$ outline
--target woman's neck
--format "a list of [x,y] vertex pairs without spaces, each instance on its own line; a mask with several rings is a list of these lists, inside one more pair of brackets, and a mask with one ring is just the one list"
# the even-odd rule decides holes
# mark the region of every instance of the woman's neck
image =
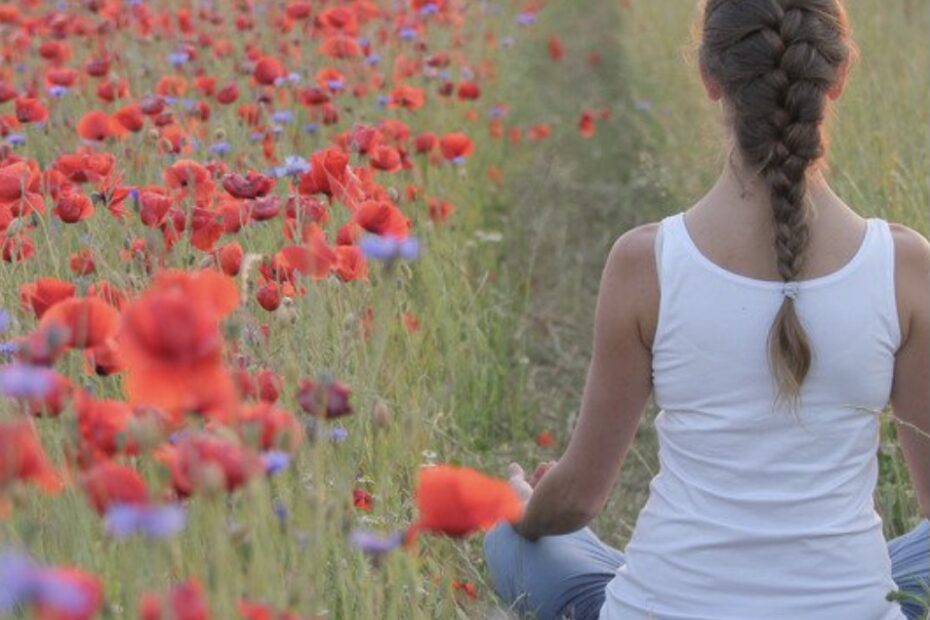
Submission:
[[[745,164],[739,154],[737,149],[733,149],[718,180],[702,201],[706,207],[719,212],[724,212],[738,220],[750,224],[754,222],[763,223],[771,223],[772,213],[768,186],[763,176]],[[841,202],[829,186],[820,168],[814,168],[808,172],[807,192],[814,205],[823,205],[828,206]]]

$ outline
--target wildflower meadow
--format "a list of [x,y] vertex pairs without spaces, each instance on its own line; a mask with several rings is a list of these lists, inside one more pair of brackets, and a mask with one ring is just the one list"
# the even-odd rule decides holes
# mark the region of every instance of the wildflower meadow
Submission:
[[[71,0],[0,2],[0,555],[0,618],[185,620],[436,619],[511,618],[495,596],[481,558],[480,534],[498,522],[519,520],[523,506],[505,479],[506,463],[555,460],[570,436],[589,359],[596,284],[611,243],[627,229],[688,207],[720,172],[722,124],[703,92],[688,50],[696,3],[689,0]],[[930,59],[925,39],[930,23],[924,0],[848,0],[860,57],[832,127],[831,176],[838,190],[860,213],[887,217],[929,234]],[[649,410],[615,492],[595,527],[613,545],[625,543],[659,466]],[[886,414],[878,502],[889,537],[916,524],[919,511]]]

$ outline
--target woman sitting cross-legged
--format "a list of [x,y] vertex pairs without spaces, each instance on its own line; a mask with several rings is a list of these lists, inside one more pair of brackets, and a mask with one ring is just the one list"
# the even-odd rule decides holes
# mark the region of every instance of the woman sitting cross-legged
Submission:
[[[878,472],[879,415],[889,403],[922,516],[930,518],[930,242],[909,228],[874,217],[862,218],[832,192],[825,178],[823,121],[830,102],[841,95],[852,55],[847,20],[839,0],[707,0],[699,61],[708,96],[720,102],[733,140],[729,161],[715,186],[692,208],[627,232],[614,244],[603,273],[596,311],[594,345],[577,426],[562,458],[526,477],[513,465],[510,479],[528,501],[522,522],[495,527],[485,538],[485,557],[498,594],[518,613],[543,620],[912,620],[926,615],[920,600],[930,597],[930,523],[925,517],[906,535],[887,542],[873,498]],[[586,527],[605,505],[650,396],[661,410],[656,420],[661,465],[627,547],[622,552],[606,546]]]

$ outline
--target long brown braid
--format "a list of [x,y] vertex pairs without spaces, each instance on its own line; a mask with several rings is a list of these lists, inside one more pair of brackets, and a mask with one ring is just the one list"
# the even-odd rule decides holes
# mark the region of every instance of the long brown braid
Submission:
[[[838,0],[708,0],[704,10],[700,58],[709,75],[719,82],[727,102],[736,141],[745,162],[766,180],[773,210],[778,272],[786,283],[795,282],[802,273],[810,237],[811,205],[807,196],[807,174],[812,165],[823,157],[826,147],[822,127],[827,108],[827,94],[840,78],[842,66],[849,61],[852,52],[847,17]],[[798,317],[793,294],[786,294],[771,328],[768,341],[770,360],[778,389],[778,401],[788,397],[796,407],[799,401],[801,388],[812,364],[811,343]],[[797,289],[790,283],[785,292]]]

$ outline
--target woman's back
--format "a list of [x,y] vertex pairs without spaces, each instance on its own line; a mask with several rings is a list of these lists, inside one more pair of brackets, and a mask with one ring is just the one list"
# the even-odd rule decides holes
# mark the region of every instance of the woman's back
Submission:
[[796,283],[796,311],[812,344],[813,358],[796,413],[774,406],[776,392],[766,344],[772,321],[783,301],[783,283],[750,278],[725,269],[704,256],[689,233],[683,212],[663,219],[655,242],[660,297],[652,360],[655,401],[662,411],[657,419],[661,466],[626,552],[626,562],[608,588],[602,619],[632,620],[651,616],[696,620],[696,608],[708,619],[861,618],[884,620],[903,618],[898,606],[884,600],[894,586],[880,519],[871,499],[877,476],[878,414],[888,402],[901,334],[895,299],[894,244],[888,222],[872,217],[861,245],[848,263],[823,276]]

